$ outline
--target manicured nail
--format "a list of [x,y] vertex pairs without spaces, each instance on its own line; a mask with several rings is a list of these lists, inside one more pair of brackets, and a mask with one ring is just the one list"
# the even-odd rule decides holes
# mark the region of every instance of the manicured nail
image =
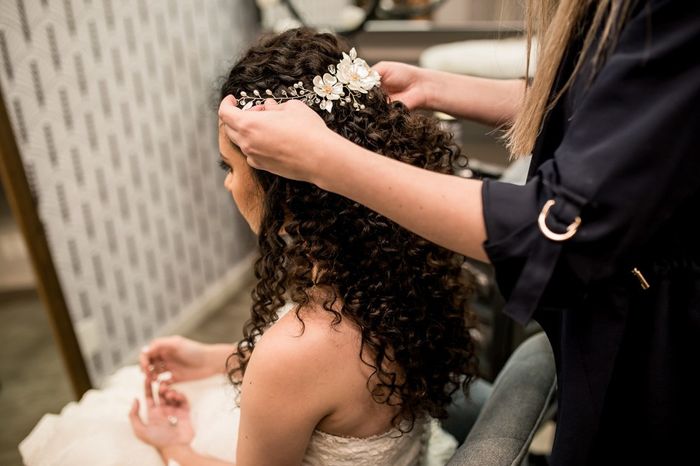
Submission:
[[172,372],[168,371],[166,371],[159,374],[158,373],[157,379],[159,382],[163,382],[171,380],[173,377]]

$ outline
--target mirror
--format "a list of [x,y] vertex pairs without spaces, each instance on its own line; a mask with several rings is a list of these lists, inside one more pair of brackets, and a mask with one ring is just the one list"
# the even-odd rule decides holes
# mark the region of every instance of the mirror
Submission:
[[271,31],[278,32],[297,27],[306,26],[321,30],[326,30],[343,35],[350,35],[363,29],[366,22],[372,18],[374,10],[378,7],[379,0],[256,0],[260,8],[263,28]]
[[374,12],[375,17],[379,19],[427,19],[433,11],[447,0],[380,0],[377,7]]
[[263,27],[268,30],[279,32],[295,27],[306,26],[321,30],[329,30],[342,35],[351,35],[362,30],[367,22],[372,19],[425,19],[446,0],[256,0],[261,12]]

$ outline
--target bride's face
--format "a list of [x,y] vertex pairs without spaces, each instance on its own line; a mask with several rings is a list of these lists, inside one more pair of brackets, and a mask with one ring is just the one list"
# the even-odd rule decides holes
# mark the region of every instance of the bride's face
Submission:
[[219,122],[218,140],[222,166],[227,170],[224,182],[224,186],[231,194],[239,210],[253,231],[258,234],[261,220],[262,193],[260,187],[254,180],[252,169],[247,163],[244,157],[237,147],[233,145],[226,135],[220,120]]

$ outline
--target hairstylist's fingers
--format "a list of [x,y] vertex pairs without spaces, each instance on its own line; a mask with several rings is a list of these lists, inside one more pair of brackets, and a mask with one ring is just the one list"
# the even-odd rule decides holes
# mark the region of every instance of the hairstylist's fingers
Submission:
[[246,157],[246,159],[249,166],[255,169],[261,170],[262,168],[254,158],[250,156]]
[[390,61],[381,61],[371,67],[371,70],[377,72],[381,77],[381,87],[385,89],[388,83],[395,83],[397,77],[401,77],[401,73],[397,72],[397,68],[401,69],[402,64],[396,62]]
[[229,94],[230,95],[225,96],[221,103],[220,104],[220,110],[222,106],[228,106],[236,108],[238,104],[237,100],[233,95]]
[[278,102],[271,98],[267,98],[263,103],[264,104],[254,106],[247,111],[273,111],[278,109],[279,107]]
[[241,146],[240,139],[241,141],[241,134],[236,130],[230,126],[226,124],[223,125],[224,131],[228,139],[234,144],[240,148]]
[[221,120],[224,121],[227,126],[236,128],[240,117],[245,113],[242,109],[237,107],[237,100],[231,95],[227,95],[221,102],[218,111],[218,115]]
[[377,72],[381,75],[387,74],[386,73],[386,72],[391,66],[390,62],[384,61],[380,61],[370,68],[373,70]]

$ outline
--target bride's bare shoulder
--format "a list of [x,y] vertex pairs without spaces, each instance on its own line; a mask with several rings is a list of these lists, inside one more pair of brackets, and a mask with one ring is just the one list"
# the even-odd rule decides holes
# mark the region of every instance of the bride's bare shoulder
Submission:
[[270,328],[266,331],[256,346],[256,351],[263,346],[272,353],[293,351],[296,357],[310,357],[318,364],[324,362],[332,364],[339,358],[344,358],[347,352],[353,352],[356,356],[360,341],[360,333],[358,327],[348,319],[335,314],[326,310],[319,304],[310,304],[298,309],[294,308],[281,318]]
[[[255,397],[261,396],[266,399],[275,398],[283,399],[287,398],[313,400],[312,406],[305,404],[310,416],[319,416],[317,422],[323,417],[332,413],[337,407],[343,390],[347,390],[348,380],[356,371],[348,370],[351,365],[360,365],[358,356],[360,337],[359,331],[352,323],[343,319],[338,325],[333,325],[333,315],[323,309],[311,308],[300,310],[297,318],[296,310],[292,310],[267,330],[256,344],[243,379],[243,394],[249,385],[255,385]],[[364,381],[358,385],[364,388]]]

